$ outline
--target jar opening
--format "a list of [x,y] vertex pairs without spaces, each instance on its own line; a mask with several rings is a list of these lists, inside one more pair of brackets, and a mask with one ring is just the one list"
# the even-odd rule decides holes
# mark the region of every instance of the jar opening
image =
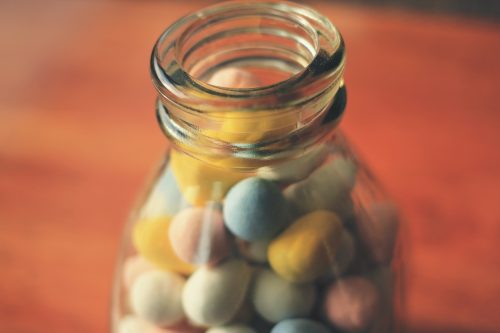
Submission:
[[[274,156],[277,150],[284,151],[291,145],[298,147],[319,138],[327,129],[321,119],[328,118],[330,127],[337,123],[342,112],[336,112],[334,118],[326,116],[339,89],[343,85],[344,55],[344,45],[340,33],[326,18],[308,7],[286,2],[235,1],[216,5],[188,16],[171,25],[160,37],[153,50],[151,65],[153,81],[160,95],[157,111],[160,123],[164,131],[176,146],[203,146],[205,151],[228,153],[246,158],[255,158],[259,156]],[[249,73],[256,79],[240,87],[213,78],[217,73],[229,69],[239,69]]]

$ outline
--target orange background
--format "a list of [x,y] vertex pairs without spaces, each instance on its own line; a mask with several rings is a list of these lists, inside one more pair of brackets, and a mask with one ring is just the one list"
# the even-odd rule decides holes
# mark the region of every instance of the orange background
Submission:
[[[211,1],[2,1],[0,10],[0,332],[107,332],[108,309],[114,261],[122,227],[134,199],[167,145],[156,123],[154,112],[155,93],[149,79],[148,60],[153,43],[164,28],[181,15],[207,5]],[[312,5],[330,18],[341,30],[346,40],[348,55],[346,80],[349,92],[348,110],[342,126],[362,154],[401,205],[408,230],[407,297],[406,317],[412,332],[486,333],[500,331],[500,260],[499,256],[500,224],[500,108],[500,25],[479,20],[412,13],[396,10],[342,6],[311,0]]]

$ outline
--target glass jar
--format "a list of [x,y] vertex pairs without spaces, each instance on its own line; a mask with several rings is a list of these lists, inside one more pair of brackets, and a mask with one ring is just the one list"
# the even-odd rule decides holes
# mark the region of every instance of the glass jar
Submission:
[[396,317],[400,296],[397,287],[399,262],[394,251],[399,227],[396,209],[364,164],[358,158],[337,127],[345,109],[346,93],[343,79],[345,50],[341,35],[328,19],[309,8],[294,3],[237,1],[217,5],[180,19],[163,33],[154,47],[151,60],[153,82],[159,94],[156,111],[160,125],[171,144],[164,160],[126,227],[118,263],[112,302],[112,333],[169,332],[258,333],[397,332]]

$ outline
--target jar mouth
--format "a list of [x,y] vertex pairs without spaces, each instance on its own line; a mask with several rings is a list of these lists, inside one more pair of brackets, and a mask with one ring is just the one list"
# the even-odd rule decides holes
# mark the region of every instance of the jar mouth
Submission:
[[[310,8],[290,2],[260,1],[233,1],[212,6],[178,20],[163,32],[154,47],[151,59],[151,69],[153,82],[159,94],[157,115],[162,129],[176,146],[193,151],[193,155],[205,154],[228,155],[244,159],[278,158],[294,150],[299,150],[321,139],[337,123],[343,113],[343,106],[331,112],[331,108],[343,83],[345,52],[343,40],[339,32],[328,19]],[[252,86],[242,87],[225,86],[210,81],[219,70],[235,68],[251,72],[260,82]]]
[[[230,110],[252,111],[256,109],[286,109],[302,104],[313,95],[320,94],[340,79],[343,73],[344,49],[341,35],[328,19],[310,8],[289,2],[232,1],[209,7],[180,19],[165,30],[158,40],[153,50],[151,61],[151,68],[153,81],[162,98],[170,103],[177,104],[190,112],[206,112]],[[261,68],[274,68],[282,71],[281,79],[251,87],[228,87],[211,84],[208,79],[217,70],[226,66],[248,68],[257,62]]]

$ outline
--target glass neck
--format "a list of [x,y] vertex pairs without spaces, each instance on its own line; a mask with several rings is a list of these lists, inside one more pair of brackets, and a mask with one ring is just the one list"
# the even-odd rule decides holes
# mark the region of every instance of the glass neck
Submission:
[[[201,159],[223,158],[227,156],[245,160],[259,160],[280,159],[305,149],[325,139],[339,122],[344,110],[346,98],[343,76],[345,56],[343,41],[339,33],[327,19],[309,8],[292,3],[246,2],[237,1],[213,6],[177,21],[162,34],[154,48],[151,63],[153,81],[159,93],[157,114],[161,127],[175,146]],[[219,71],[235,68],[249,73],[256,79],[251,87],[227,87],[211,80]]]

